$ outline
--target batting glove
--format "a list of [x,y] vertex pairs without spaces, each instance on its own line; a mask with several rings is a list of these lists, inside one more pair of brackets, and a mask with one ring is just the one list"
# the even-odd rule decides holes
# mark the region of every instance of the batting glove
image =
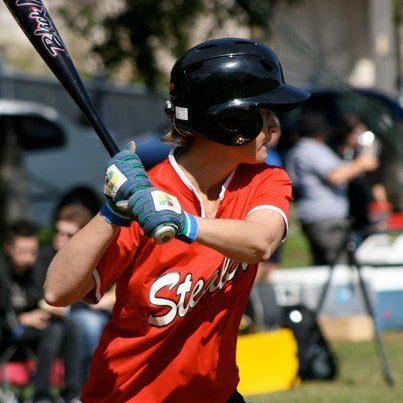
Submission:
[[104,219],[110,223],[121,226],[130,226],[131,222],[133,218],[127,208],[128,201],[133,194],[144,189],[151,187],[151,183],[140,159],[134,152],[134,143],[132,143],[131,150],[125,150],[118,153],[109,160],[106,166],[104,193],[107,200],[100,212]]
[[153,237],[154,233],[162,226],[171,226],[175,229],[176,237],[181,240],[187,243],[191,243],[196,240],[198,229],[198,225],[195,217],[185,212],[176,197],[168,194],[154,187],[149,187],[134,193],[129,200],[128,207],[132,217],[137,221],[148,237]]

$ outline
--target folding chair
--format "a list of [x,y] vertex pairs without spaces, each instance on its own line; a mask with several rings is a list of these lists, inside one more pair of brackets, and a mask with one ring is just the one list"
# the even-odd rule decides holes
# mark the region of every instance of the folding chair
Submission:
[[[24,389],[29,385],[36,370],[37,357],[35,351],[23,341],[19,339],[21,331],[16,314],[9,306],[4,315],[3,328],[8,335],[9,343],[2,341],[5,346],[4,350],[0,355],[0,403],[13,403],[18,401],[14,395],[12,390],[19,389],[24,395]],[[54,361],[50,375],[50,385],[59,388],[63,386],[64,380],[64,365],[63,360],[59,358]]]
[[[0,355],[0,403],[13,403],[18,401],[13,392],[13,387],[20,388],[26,387],[30,383],[35,366],[36,356],[33,350],[28,346],[20,342],[17,337],[10,337],[8,345],[7,342],[3,342],[5,346],[4,350]],[[11,335],[15,335],[18,324],[15,313],[12,311],[6,312],[5,324],[8,328],[7,333]],[[12,359],[16,356],[16,352],[21,353],[22,358],[18,358],[18,361]]]

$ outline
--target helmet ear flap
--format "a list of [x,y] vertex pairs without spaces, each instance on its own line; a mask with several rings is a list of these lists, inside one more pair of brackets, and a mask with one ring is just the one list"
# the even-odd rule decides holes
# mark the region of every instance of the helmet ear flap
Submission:
[[261,131],[263,127],[263,120],[259,110],[256,106],[243,106],[228,106],[221,109],[211,108],[207,112],[206,118],[212,122],[212,123],[221,134],[223,144],[238,146],[248,143],[255,139]]

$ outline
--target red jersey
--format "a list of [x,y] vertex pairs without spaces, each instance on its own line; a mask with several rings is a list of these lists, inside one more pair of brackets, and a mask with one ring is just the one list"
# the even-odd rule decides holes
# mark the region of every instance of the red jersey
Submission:
[[[129,228],[122,228],[117,238],[113,240],[100,260],[94,273],[96,287],[92,295],[98,299],[115,283],[117,298],[110,323],[106,326],[99,345],[93,357],[89,380],[84,389],[82,401],[111,403],[124,402],[157,403],[185,403],[226,402],[236,389],[239,379],[235,358],[238,329],[255,277],[257,264],[249,265],[233,261],[214,250],[196,242],[188,245],[176,239],[165,245],[157,245],[153,240],[146,237],[136,222]],[[244,219],[255,209],[272,209],[282,215],[286,223],[291,195],[291,183],[285,171],[280,168],[259,164],[238,166],[224,184],[220,196],[220,205],[216,215],[217,219]],[[148,172],[155,186],[177,197],[185,211],[197,216],[204,216],[201,205],[191,185],[172,156]]]

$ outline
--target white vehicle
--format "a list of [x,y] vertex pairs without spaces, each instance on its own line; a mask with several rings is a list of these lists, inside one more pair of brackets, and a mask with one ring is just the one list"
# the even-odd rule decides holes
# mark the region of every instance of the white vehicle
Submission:
[[56,206],[62,196],[74,188],[83,187],[94,191],[101,196],[102,194],[104,168],[108,155],[94,131],[88,128],[82,127],[65,118],[54,109],[37,103],[9,100],[0,100],[0,131],[2,139],[3,159],[2,163],[6,181],[5,192],[7,196],[7,221],[20,218],[29,218],[39,225],[49,226]]

